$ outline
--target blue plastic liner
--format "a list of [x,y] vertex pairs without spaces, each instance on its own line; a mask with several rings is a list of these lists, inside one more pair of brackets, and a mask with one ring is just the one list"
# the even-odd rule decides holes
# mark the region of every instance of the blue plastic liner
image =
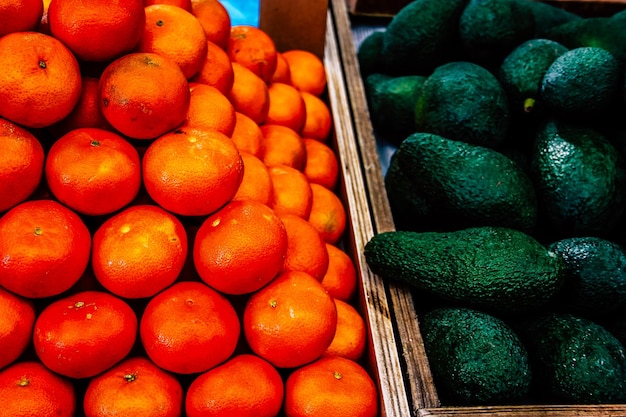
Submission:
[[259,21],[259,2],[262,0],[220,0],[229,13],[231,20],[231,25],[249,25],[258,27]]

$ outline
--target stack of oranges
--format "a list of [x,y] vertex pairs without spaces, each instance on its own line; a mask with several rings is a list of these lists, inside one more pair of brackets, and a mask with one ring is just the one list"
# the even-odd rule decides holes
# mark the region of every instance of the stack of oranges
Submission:
[[1,416],[277,416],[376,416],[379,408],[377,388],[365,364],[366,323],[357,306],[357,273],[352,259],[342,246],[347,223],[347,211],[338,191],[339,163],[331,142],[332,118],[326,99],[326,74],[322,59],[305,50],[278,51],[272,39],[258,27],[231,24],[229,14],[219,0],[0,0],[0,380]]

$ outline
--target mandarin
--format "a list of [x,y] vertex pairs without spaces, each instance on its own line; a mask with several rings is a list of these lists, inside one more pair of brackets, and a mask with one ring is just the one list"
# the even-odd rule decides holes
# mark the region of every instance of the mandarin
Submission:
[[139,52],[149,52],[168,57],[179,65],[184,75],[188,79],[197,74],[204,63],[207,51],[207,40],[202,26],[197,18],[192,13],[174,5],[166,4],[156,4],[145,7],[145,28],[136,49]]
[[291,214],[284,214],[280,216],[287,232],[288,247],[283,266],[283,271],[300,271],[308,273],[320,282],[328,270],[329,257],[325,242],[315,228],[306,220],[301,217]]
[[244,172],[242,180],[237,192],[233,198],[232,201],[243,200],[254,200],[266,205],[270,204],[273,192],[272,183],[268,169],[264,163],[257,157],[245,151],[240,151],[244,167]]
[[324,287],[332,297],[346,302],[352,299],[356,292],[357,284],[357,275],[355,263],[345,250],[337,246],[326,243],[327,250],[329,257],[329,263],[327,271],[321,282]]
[[221,48],[225,50],[228,44],[231,27],[231,19],[227,9],[219,0],[192,0],[192,13],[198,18],[204,29],[207,40],[213,42]]
[[266,32],[258,27],[249,25],[236,25],[231,27],[228,44],[226,50],[232,62],[236,62],[244,66],[262,79],[265,83],[269,84],[276,69],[277,63],[277,50],[273,40]]
[[143,298],[152,296],[174,283],[183,269],[188,251],[188,243],[186,231],[182,223],[177,217],[158,206],[140,204],[131,206],[109,218],[101,224],[94,234],[91,262],[95,277],[104,288],[121,297],[128,298]]
[[141,318],[140,325],[140,336],[142,344],[149,358],[157,365],[165,370],[179,374],[188,374],[204,372],[227,360],[234,352],[240,336],[240,325],[239,318],[231,302],[218,292],[201,282],[181,281],[171,286],[150,299]]
[[58,122],[70,114],[80,97],[81,91],[81,75],[78,63],[71,51],[58,39],[42,33],[34,32],[14,32],[0,37],[0,116],[26,127],[39,128],[46,127]]
[[269,108],[269,93],[267,84],[258,76],[242,65],[236,62],[232,62],[233,76],[234,74],[233,84],[230,91],[227,95],[235,108],[235,110],[246,115],[259,125],[263,123],[266,119]]
[[207,40],[207,51],[201,67],[198,73],[190,79],[191,81],[209,85],[214,87],[227,96],[232,87],[234,80],[234,73],[230,59],[223,49],[213,42]]
[[321,185],[331,190],[334,190],[339,178],[339,163],[337,155],[330,146],[316,139],[303,137],[307,157],[305,166],[303,171],[309,182]]
[[310,187],[312,191],[312,205],[308,220],[318,231],[325,241],[332,244],[336,244],[343,235],[347,225],[347,213],[344,204],[337,194],[325,187],[319,184],[311,183]]
[[143,0],[144,6],[145,7],[156,4],[164,4],[173,5],[181,8],[189,12],[193,11],[192,10],[192,4],[191,0]]
[[243,316],[243,327],[246,340],[253,352],[279,368],[295,368],[310,362],[320,357],[331,343],[336,329],[337,319],[336,307],[332,299],[318,281],[306,272],[296,271],[287,271],[279,274],[274,280],[251,296],[245,306]]
[[68,295],[49,304],[41,311],[35,323],[33,335],[33,344],[38,358],[51,370],[65,376],[78,379],[92,377],[110,368],[128,355],[135,343],[138,325],[135,313],[125,301],[107,292],[101,291],[83,291]]
[[0,0],[0,37],[13,32],[19,32],[36,30],[42,18],[44,11],[43,0]]
[[122,56],[106,66],[100,78],[99,86],[102,112],[109,123],[117,130],[128,137],[136,139],[153,139],[175,128],[185,120],[190,100],[190,93],[187,79],[177,63],[166,57],[152,53],[135,52]]
[[26,299],[3,289],[0,286],[0,369],[9,365],[18,359],[26,349],[32,339],[32,333],[36,315],[34,304],[32,300]]
[[236,112],[236,123],[231,138],[240,152],[247,152],[261,159],[264,151],[264,141],[263,134],[258,124],[248,116],[240,112]]
[[327,142],[330,136],[332,125],[332,115],[329,106],[321,98],[310,93],[301,91],[301,95],[305,105],[306,118],[301,131],[301,136],[319,140],[323,142]]
[[286,380],[284,410],[287,417],[349,416],[354,417],[374,417],[378,415],[378,399],[376,386],[367,371],[358,363],[349,359],[336,356],[323,357],[294,371]]
[[288,237],[282,221],[268,206],[253,200],[231,201],[221,209],[204,220],[197,233],[194,242],[193,254],[194,264],[201,279],[216,290],[228,294],[245,294],[253,292],[270,282],[282,268],[288,245]]
[[277,52],[277,65],[271,80],[271,82],[277,82],[286,84],[291,85],[291,81],[289,67],[287,62],[285,58],[283,57],[281,52]]
[[262,132],[264,140],[264,150],[262,158],[265,164],[269,166],[288,166],[303,172],[306,164],[306,149],[302,137],[295,131],[288,127],[276,124],[264,124],[260,127]]
[[32,416],[43,417],[73,417],[76,410],[77,397],[74,387],[70,381],[48,369],[41,362],[31,361],[19,361],[0,371],[0,396],[3,405],[0,409],[0,417]]
[[230,137],[236,125],[236,117],[234,108],[226,96],[220,92],[217,88],[204,84],[198,83],[190,83],[190,103],[185,122],[178,128],[183,129],[187,127],[202,129],[216,130]]
[[40,200],[28,200],[13,207],[0,218],[0,284],[6,289],[24,297],[33,298],[42,298],[60,294],[73,286],[81,277],[88,265],[91,246],[91,235],[83,220],[73,211],[57,201],[46,199]]
[[272,417],[278,415],[281,408],[284,395],[284,386],[282,378],[276,368],[260,357],[250,354],[240,354],[233,357],[226,362],[198,376],[190,385],[185,398],[185,409],[187,417],[203,417],[207,416],[219,417]]
[[283,56],[287,62],[290,72],[291,84],[296,88],[301,91],[310,93],[319,97],[324,93],[327,83],[327,78],[324,63],[321,58],[309,51],[297,49],[293,49],[282,52]]
[[312,194],[311,185],[305,175],[295,168],[283,165],[269,166],[268,170],[272,184],[272,194],[269,205],[275,212],[281,215],[286,214],[293,214],[307,220],[311,212],[313,195]]
[[127,417],[141,417],[145,416],[158,417],[180,417],[182,408],[184,395],[182,385],[176,377],[158,367],[148,359],[142,356],[134,356],[124,360],[103,373],[89,380],[84,396],[83,406],[86,417],[100,417],[117,415]]
[[45,165],[45,175],[49,189],[58,200],[77,212],[91,216],[109,214],[126,206],[135,198],[139,191],[141,183],[141,161],[136,148],[120,135],[111,131],[95,128],[79,128],[69,132],[53,143],[48,152]]
[[269,108],[265,123],[285,126],[300,134],[304,125],[306,118],[306,108],[305,103],[299,91],[290,85],[277,82],[271,82],[268,87],[269,97]]
[[334,299],[337,310],[337,328],[333,340],[324,354],[326,356],[340,356],[355,361],[359,361],[362,357],[365,350],[366,342],[366,325],[363,316],[350,304],[344,301],[338,299]]
[[198,216],[207,215],[216,211],[231,200],[236,193],[243,175],[243,163],[236,147],[229,137],[215,130],[186,128],[168,133],[160,137],[150,144],[143,157],[144,185],[151,198],[165,209],[184,216]]
[[0,212],[5,211],[19,203],[24,202],[37,188],[42,177],[44,164],[44,150],[38,139],[29,131],[7,120],[0,118]]

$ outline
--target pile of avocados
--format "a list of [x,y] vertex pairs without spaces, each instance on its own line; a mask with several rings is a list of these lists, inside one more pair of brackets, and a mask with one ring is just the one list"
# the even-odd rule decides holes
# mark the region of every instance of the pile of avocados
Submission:
[[548,2],[529,0],[415,0],[361,42],[357,54],[371,118],[378,139],[395,147],[383,178],[397,230],[375,234],[363,248],[369,268],[385,280],[406,284],[414,293],[426,353],[442,405],[585,404],[626,404],[626,10],[606,16],[581,16]]

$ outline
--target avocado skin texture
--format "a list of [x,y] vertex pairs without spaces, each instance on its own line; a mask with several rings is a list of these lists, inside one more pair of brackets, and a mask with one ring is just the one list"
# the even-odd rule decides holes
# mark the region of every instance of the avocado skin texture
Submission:
[[539,1],[528,1],[528,4],[533,12],[535,23],[535,38],[544,38],[554,27],[576,20],[582,19],[581,16],[557,6]]
[[385,73],[392,75],[428,75],[437,66],[456,58],[460,53],[460,42],[458,34],[458,22],[461,14],[468,0],[414,0],[402,8],[391,20],[386,28],[381,52]]
[[528,394],[532,377],[527,351],[512,328],[499,318],[477,310],[464,308],[440,307],[424,314],[420,323],[426,353],[430,363],[434,381],[445,405],[507,404],[521,402]]
[[574,120],[589,119],[607,110],[619,96],[622,79],[621,67],[618,60],[609,52],[604,49],[595,47],[581,47],[572,49],[557,57],[545,72],[541,85],[541,98],[548,109],[560,118]]
[[534,39],[522,43],[509,54],[504,60],[498,71],[498,79],[509,97],[511,110],[519,114],[543,113],[543,106],[540,98],[542,81],[547,70],[556,58],[568,51],[566,47],[556,42],[545,39]]
[[437,67],[424,83],[416,104],[415,111],[416,131],[436,134],[451,139],[493,148],[499,147],[508,135],[510,110],[506,93],[495,76],[483,67],[467,61],[455,61]]
[[535,34],[535,26],[534,13],[527,0],[470,0],[459,19],[459,30],[462,46],[468,60],[489,68],[494,67],[499,67],[503,59],[516,47],[522,42],[532,39]]
[[384,35],[382,31],[374,31],[362,40],[357,52],[357,60],[359,64],[359,70],[362,78],[365,79],[368,75],[379,71],[382,58],[381,57],[382,44]]
[[529,353],[531,367],[534,373],[533,388],[539,398],[544,398],[548,401],[566,404],[587,404],[626,403],[626,352],[624,347],[614,335],[594,321],[568,313],[549,312],[528,320],[514,327],[520,336]]
[[452,301],[462,306],[509,313],[529,311],[546,305],[561,287],[565,268],[563,261],[530,235],[514,229],[493,227],[477,227],[448,232],[431,232],[393,231],[376,234],[365,244],[364,253],[369,268],[384,279],[406,283],[421,291]]
[[608,238],[624,213],[625,173],[622,160],[617,150],[605,136],[592,128],[554,119],[543,124],[536,135],[530,159],[530,176],[533,182],[538,201],[538,229],[549,239],[554,240],[568,237],[589,235]]
[[564,239],[551,243],[547,248],[563,259],[566,266],[564,284],[558,298],[559,304],[569,311],[591,318],[613,314],[626,307],[626,252],[621,245],[605,239],[590,236],[588,237],[575,237]]
[[393,144],[397,146],[407,136],[415,132],[415,126],[414,109],[426,76],[410,75],[394,77],[374,72],[365,78],[365,90],[373,126],[382,135]]
[[514,228],[529,232],[534,228],[537,216],[537,202],[534,188],[529,177],[516,162],[497,151],[485,147],[448,139],[437,135],[425,133],[415,133],[404,140],[396,152],[399,165],[413,180],[413,187],[417,194],[428,201],[439,220],[435,223],[429,222],[433,229],[454,229],[479,226],[497,226]]

